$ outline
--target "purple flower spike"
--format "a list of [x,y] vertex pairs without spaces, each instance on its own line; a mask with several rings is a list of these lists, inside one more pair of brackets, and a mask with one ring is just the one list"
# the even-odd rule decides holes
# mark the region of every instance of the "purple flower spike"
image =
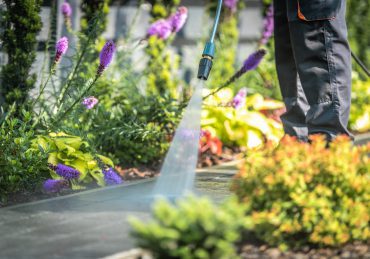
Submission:
[[121,184],[122,182],[122,180],[120,176],[115,172],[113,168],[109,168],[108,170],[104,170],[104,168],[102,171],[104,175],[104,179],[106,184],[108,185],[112,185]]
[[55,57],[54,62],[57,63],[59,62],[62,56],[63,55],[67,52],[68,48],[68,38],[66,37],[62,37],[56,44],[56,53]]
[[186,7],[182,6],[180,7],[179,7],[175,14],[172,15],[168,20],[172,27],[172,31],[175,32],[176,32],[180,31],[183,27],[188,17],[188,10]]
[[100,53],[100,64],[97,73],[98,76],[100,76],[109,65],[112,61],[115,51],[115,45],[113,41],[112,40],[108,40],[110,41],[107,41],[102,50]]
[[246,73],[246,72],[254,69],[258,67],[258,66],[262,60],[266,53],[267,52],[263,49],[260,49],[250,55],[245,61],[241,70],[242,73]]
[[172,31],[172,26],[170,22],[166,20],[160,19],[153,23],[149,28],[147,32],[147,37],[156,36],[161,39],[166,39],[171,35]]
[[75,179],[79,177],[80,176],[80,172],[77,170],[73,168],[62,164],[58,164],[54,169],[57,174],[62,177],[66,179],[67,180]]
[[59,180],[49,179],[44,182],[43,187],[46,192],[52,193],[56,193],[60,191],[69,187],[68,182],[69,181],[63,180]]
[[273,5],[271,4],[268,9],[266,15],[264,19],[264,28],[262,36],[260,43],[262,45],[266,44],[273,34],[274,30],[274,12]]
[[84,98],[82,102],[82,103],[86,108],[86,109],[90,110],[90,109],[94,108],[95,105],[99,102],[98,99],[93,96],[85,98]]
[[244,106],[246,102],[247,90],[246,88],[242,88],[236,95],[233,100],[232,104],[235,109],[239,109],[243,107],[245,107]]
[[237,8],[237,6],[238,0],[225,0],[224,3],[224,5],[228,8],[233,12],[235,12]]
[[67,18],[71,17],[72,13],[72,9],[69,3],[68,2],[64,2],[62,5],[61,10],[64,17]]

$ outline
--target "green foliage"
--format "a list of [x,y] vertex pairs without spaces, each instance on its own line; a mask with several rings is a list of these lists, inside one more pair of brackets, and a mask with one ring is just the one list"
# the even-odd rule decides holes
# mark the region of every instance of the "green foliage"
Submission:
[[91,41],[95,42],[95,40],[97,40],[100,35],[102,35],[106,28],[107,22],[107,15],[109,12],[109,4],[110,0],[83,0],[81,4],[81,10],[83,14],[81,21],[81,33],[87,36],[90,32],[89,24],[100,15],[100,19],[98,25],[96,29],[95,38]]
[[178,90],[177,87],[179,83],[178,77],[176,76],[176,72],[179,67],[179,57],[170,52],[167,48],[168,47],[166,42],[156,37],[150,37],[148,40],[148,46],[146,52],[149,58],[148,66],[146,71],[147,77],[147,94],[160,96],[167,95],[173,97],[178,97],[177,95]]
[[352,100],[350,117],[349,124],[349,129],[359,132],[365,132],[370,130],[370,78],[366,81],[362,81],[355,72],[353,77],[352,92]]
[[250,89],[250,92],[262,94],[265,98],[271,98],[277,100],[282,100],[277,74],[275,63],[275,57],[274,53],[275,53],[273,41],[274,40],[270,40],[268,44],[265,47],[267,53],[262,61],[256,70],[252,73],[248,73],[241,78],[238,84],[244,86],[248,86],[248,89]]
[[40,183],[48,175],[47,158],[47,150],[36,146],[35,150],[31,148],[32,140],[34,137],[34,132],[31,127],[32,117],[30,113],[23,111],[22,114],[22,120],[10,116],[3,121],[0,126],[0,201],[6,201],[8,194],[20,191],[33,191],[38,187]]
[[[147,84],[146,88],[148,95],[168,96],[174,98],[178,98],[178,91],[177,87],[180,81],[176,73],[179,67],[180,60],[178,55],[168,50],[169,46],[174,39],[174,36],[170,36],[170,38],[166,40],[160,39],[156,37],[150,37],[148,40],[148,45],[145,51],[148,57],[148,61],[147,68],[144,72],[146,76]],[[176,9],[181,2],[178,0],[167,0],[163,1],[159,0],[154,0],[152,1],[148,1],[152,6],[150,12],[153,22],[159,19],[168,18]]]
[[169,137],[173,135],[175,129],[181,115],[183,106],[176,101],[177,100],[157,97],[142,97],[137,101],[132,100],[139,97],[137,93],[131,97],[131,101],[126,99],[124,105],[118,103],[109,107],[99,107],[98,111],[90,117],[91,123],[89,130],[96,148],[105,154],[109,154],[117,158],[120,164],[126,166],[130,166],[145,165],[154,166],[158,165],[169,145]]
[[150,11],[150,15],[152,16],[152,20],[157,20],[163,18],[167,18],[175,9],[180,3],[181,0],[147,0],[146,2],[150,3],[152,6],[151,10]]
[[1,20],[1,26],[4,30],[1,35],[1,39],[3,46],[3,50],[8,56],[8,62],[1,70],[1,94],[5,100],[5,106],[9,106],[15,103],[18,111],[28,98],[29,90],[33,88],[36,80],[35,75],[30,75],[30,70],[36,56],[35,50],[37,42],[36,37],[42,26],[41,19],[39,15],[40,10],[41,0],[5,0],[6,10],[2,12],[3,16]]
[[247,205],[247,225],[258,237],[271,245],[276,245],[284,249],[288,247],[298,247],[309,244],[320,246],[337,246],[356,240],[367,241],[370,237],[370,208],[369,204],[370,194],[370,163],[368,155],[370,151],[370,145],[359,147],[354,147],[347,137],[339,137],[327,148],[324,136],[312,136],[311,144],[301,143],[290,137],[286,137],[276,149],[273,144],[268,146],[264,150],[251,152],[247,157],[243,168],[234,179],[232,188],[242,202]]
[[[370,67],[370,31],[366,25],[370,24],[370,1],[365,1],[347,0],[347,21],[349,36],[350,41],[352,50],[354,51],[365,64],[368,67]],[[355,67],[358,72],[362,69],[356,66]]]
[[214,64],[212,71],[212,76],[211,76],[207,85],[213,88],[217,87],[224,82],[234,74],[236,70],[235,66],[236,58],[236,54],[239,34],[238,29],[238,17],[236,14],[235,16],[225,17],[220,25],[219,34],[216,45],[217,47],[217,60]]
[[[236,55],[238,44],[239,36],[238,25],[238,21],[239,17],[237,12],[232,14],[227,8],[223,8],[222,11],[219,28],[217,35],[216,44],[217,48],[216,50],[217,62],[215,62],[212,71],[212,75],[208,81],[207,85],[211,88],[215,88],[224,82],[234,74],[236,70]],[[210,17],[214,17],[216,10],[217,2],[213,2],[208,5]]]
[[[73,167],[80,172],[80,176],[78,180],[72,180],[72,189],[79,189],[83,188],[80,184],[87,184],[92,182],[95,180],[99,186],[105,186],[104,177],[102,171],[102,167],[105,166],[114,167],[113,163],[109,158],[99,155],[92,154],[88,143],[84,141],[80,137],[68,135],[64,133],[51,133],[47,136],[38,136],[33,142],[33,146],[36,150],[37,146],[49,150],[47,162],[52,165],[62,164]],[[63,179],[58,175],[52,171],[50,172],[53,179]]]
[[237,110],[229,106],[223,107],[218,104],[232,100],[233,96],[233,92],[229,89],[224,89],[208,99],[202,110],[202,127],[204,130],[208,130],[214,135],[220,138],[223,143],[228,146],[236,146],[244,148],[253,148],[258,147],[264,144],[266,140],[277,142],[279,141],[283,134],[283,130],[281,124],[274,120],[269,118],[264,115],[263,111],[271,111],[280,109],[284,106],[281,102],[270,100],[265,100],[261,95],[257,94],[246,97],[246,106]]
[[211,258],[225,259],[234,258],[238,258],[235,249],[235,244],[240,238],[244,212],[244,208],[234,200],[230,200],[218,207],[205,198],[189,197],[188,199],[180,201],[174,206],[165,201],[160,201],[156,203],[153,211],[153,221],[147,224],[137,219],[130,219],[133,229],[132,234],[136,239],[138,246],[147,249],[152,252],[155,258],[186,258],[190,259]]

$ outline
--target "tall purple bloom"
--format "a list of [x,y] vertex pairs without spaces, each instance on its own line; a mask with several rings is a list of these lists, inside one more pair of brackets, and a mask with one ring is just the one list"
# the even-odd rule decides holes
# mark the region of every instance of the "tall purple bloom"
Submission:
[[244,106],[246,102],[247,90],[246,88],[241,88],[234,98],[232,104],[235,109],[239,109],[243,107]]
[[188,10],[186,7],[182,6],[180,7],[179,7],[175,14],[174,14],[168,18],[168,22],[170,23],[173,32],[177,32],[181,30],[185,23],[188,17]]
[[95,105],[99,102],[98,99],[93,96],[85,98],[84,98],[82,102],[82,103],[88,110],[94,108]]
[[273,34],[274,30],[274,12],[273,5],[271,4],[268,9],[263,23],[264,24],[264,28],[261,40],[260,39],[260,44],[262,45],[266,44]]
[[61,9],[67,29],[70,30],[71,28],[71,21],[72,9],[69,3],[68,2],[64,2],[62,5]]
[[106,184],[109,185],[121,184],[122,182],[122,180],[120,176],[115,172],[113,168],[110,168],[106,170],[104,168],[102,171],[104,175],[104,179]]
[[262,60],[266,53],[265,49],[260,49],[253,53],[245,60],[243,65],[239,71],[238,71],[230,78],[215,91],[204,98],[206,98],[215,93],[228,86],[232,83],[234,82],[247,72],[254,69],[258,67],[259,64]]
[[67,180],[75,179],[79,177],[80,176],[80,172],[77,170],[71,167],[67,166],[63,164],[59,164],[56,166],[51,166],[57,174]]
[[63,189],[68,188],[68,181],[66,180],[59,180],[49,179],[44,182],[43,187],[46,192],[55,193],[60,191]]
[[266,53],[267,52],[263,49],[260,49],[250,55],[244,62],[243,66],[240,71],[243,73],[245,73],[248,71],[256,69],[262,60]]
[[68,38],[66,37],[62,37],[61,40],[60,38],[56,44],[56,53],[55,57],[54,62],[57,63],[59,62],[62,56],[63,55],[67,52],[68,48]]
[[64,2],[62,5],[61,10],[64,17],[67,18],[71,17],[72,13],[72,9],[69,3],[68,2]]
[[166,39],[171,35],[172,31],[172,26],[170,22],[166,20],[162,19],[161,19],[159,20],[158,20],[152,24],[150,26],[147,32],[147,37],[156,36],[161,39]]
[[224,5],[228,8],[233,12],[235,12],[237,8],[237,6],[238,0],[224,0]]
[[108,40],[110,41],[107,41],[102,50],[100,53],[100,64],[97,73],[98,76],[100,76],[109,65],[112,61],[115,51],[115,45],[113,41],[112,40]]

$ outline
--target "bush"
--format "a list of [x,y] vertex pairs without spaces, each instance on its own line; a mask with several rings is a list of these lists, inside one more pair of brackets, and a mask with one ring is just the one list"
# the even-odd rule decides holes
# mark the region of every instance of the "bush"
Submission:
[[31,116],[29,113],[23,112],[23,121],[15,118],[7,118],[0,126],[0,199],[4,202],[6,202],[8,194],[20,191],[34,191],[39,185],[42,180],[46,178],[48,174],[47,159],[46,151],[38,148],[34,149],[31,148],[32,139],[34,138],[34,133],[30,126],[31,124]]
[[258,94],[247,96],[243,107],[239,109],[235,109],[229,106],[225,107],[220,106],[216,106],[223,102],[232,102],[233,95],[231,89],[223,89],[215,95],[211,96],[207,101],[202,110],[202,128],[211,132],[215,136],[219,137],[220,139],[225,145],[234,147],[236,146],[245,149],[258,147],[262,146],[268,140],[273,141],[277,143],[283,135],[283,130],[281,124],[275,120],[268,117],[263,113],[275,111],[283,107],[283,103],[277,101],[264,99],[261,95]]
[[320,136],[313,136],[311,145],[298,142],[293,138],[289,137],[284,138],[281,144],[276,149],[271,145],[260,151],[249,155],[245,162],[245,166],[233,181],[232,189],[243,203],[247,204],[247,211],[248,227],[261,239],[272,245],[278,245],[282,248],[297,247],[308,244],[320,246],[335,246],[356,240],[368,240],[370,236],[369,220],[370,210],[369,202],[370,196],[370,167],[369,159],[370,145],[359,147],[353,147],[350,141],[345,137],[338,137],[327,149],[324,137]]
[[[88,184],[94,181],[100,186],[105,186],[104,175],[102,170],[109,167],[113,168],[114,166],[113,162],[108,158],[100,155],[94,154],[89,146],[89,144],[80,137],[69,135],[61,132],[59,133],[49,133],[49,135],[40,135],[35,138],[33,142],[33,148],[40,147],[49,150],[48,155],[48,163],[53,166],[57,166],[59,164],[67,165],[79,171],[80,175],[78,179],[71,182],[72,189],[79,189],[84,188],[82,184]],[[51,176],[54,180],[63,178],[54,172],[50,171]]]
[[353,79],[352,94],[352,101],[350,117],[349,122],[349,129],[359,132],[366,132],[370,130],[370,80],[365,81],[361,81],[357,73],[354,73]]
[[1,39],[4,51],[8,56],[8,63],[1,69],[1,93],[5,99],[5,103],[8,107],[15,102],[18,109],[25,103],[28,98],[28,91],[33,88],[36,80],[36,76],[30,74],[31,67],[36,57],[36,47],[37,41],[36,37],[42,26],[41,19],[39,15],[42,0],[25,0],[21,1],[9,0],[5,1],[6,9],[1,20],[1,26],[4,30],[1,35]]
[[131,221],[133,228],[132,234],[136,239],[139,246],[152,252],[155,258],[220,258],[237,258],[234,243],[239,240],[242,226],[242,220],[244,213],[243,207],[233,200],[228,201],[218,208],[205,198],[199,198],[191,197],[187,200],[184,200],[177,203],[176,207],[171,205],[165,201],[161,201],[156,204],[154,208],[154,220],[150,223],[146,224],[141,221],[136,219]]

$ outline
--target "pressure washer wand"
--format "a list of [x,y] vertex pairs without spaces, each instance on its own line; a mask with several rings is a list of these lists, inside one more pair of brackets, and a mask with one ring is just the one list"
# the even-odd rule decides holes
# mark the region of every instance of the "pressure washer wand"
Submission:
[[209,76],[210,72],[212,68],[213,60],[215,52],[215,44],[214,42],[220,18],[222,7],[223,0],[219,0],[218,3],[215,19],[210,39],[206,44],[200,62],[198,72],[198,79],[205,80],[207,80]]

